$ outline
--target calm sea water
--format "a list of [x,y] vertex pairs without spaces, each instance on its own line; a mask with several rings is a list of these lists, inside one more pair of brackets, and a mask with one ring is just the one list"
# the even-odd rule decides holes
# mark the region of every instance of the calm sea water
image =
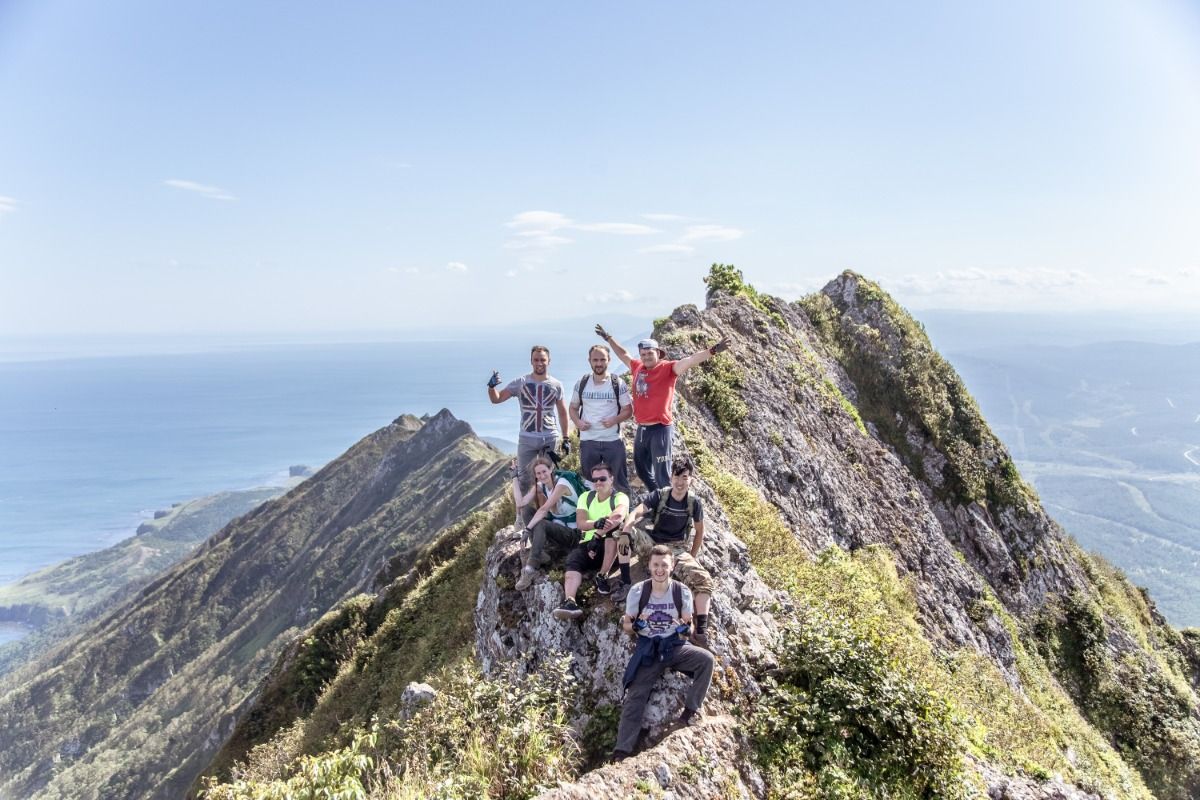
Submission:
[[[139,523],[160,507],[217,491],[257,486],[282,480],[291,464],[321,466],[402,413],[427,414],[445,408],[471,423],[479,435],[515,440],[518,415],[515,400],[495,407],[488,402],[484,385],[493,366],[507,379],[528,370],[528,344],[493,341],[296,346],[216,353],[65,359],[0,363],[0,585],[31,571],[109,545],[132,534]],[[588,332],[569,342],[550,342],[557,355],[550,371],[565,381],[585,374]],[[0,643],[16,634],[0,629]],[[572,360],[558,353],[578,353]]]

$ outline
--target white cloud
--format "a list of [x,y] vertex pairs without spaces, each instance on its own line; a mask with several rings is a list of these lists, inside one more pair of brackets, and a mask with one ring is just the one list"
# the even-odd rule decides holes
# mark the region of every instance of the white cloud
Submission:
[[589,294],[585,296],[584,302],[588,304],[599,304],[628,303],[637,299],[633,293],[625,289],[619,289],[611,292],[596,294]]
[[404,269],[404,272],[408,274],[419,274],[420,270],[416,267],[409,267]]
[[512,237],[503,246],[507,249],[517,250],[536,249],[550,249],[573,243],[573,239],[565,233],[573,230],[594,233],[627,236],[643,236],[662,232],[644,224],[615,222],[579,223],[562,213],[542,210],[532,210],[516,214],[505,226],[514,230]]
[[1130,272],[1130,277],[1137,281],[1150,285],[1165,286],[1176,283],[1173,277],[1162,272],[1143,269],[1138,269]]
[[679,241],[683,243],[694,241],[731,241],[741,238],[744,234],[743,230],[716,224],[690,225]]
[[528,211],[517,214],[506,226],[526,230],[551,231],[570,226],[574,223],[566,216],[557,212],[541,211]]
[[575,225],[577,229],[590,232],[606,233],[620,235],[644,235],[660,233],[658,229],[643,225],[631,223],[591,223]]
[[640,215],[645,219],[660,222],[683,222],[688,220],[689,218],[682,215],[667,213],[647,213]]
[[174,179],[164,180],[164,184],[171,187],[199,194],[212,200],[231,201],[236,200],[236,197],[221,188],[197,183],[191,181]]
[[829,281],[818,279],[810,279],[801,281],[766,283],[761,285],[761,290],[766,293],[786,299],[795,299],[812,293],[822,288]]
[[447,263],[445,267],[447,271],[463,273],[467,272],[468,268],[466,264],[461,262],[453,261]]
[[521,238],[510,240],[503,245],[506,249],[552,248],[557,246],[571,243],[573,239],[544,232],[523,232],[518,234]]
[[17,202],[14,198],[6,196],[0,196],[0,215],[12,212],[17,208]]
[[639,249],[638,252],[646,254],[665,253],[690,254],[694,252],[695,248],[689,245],[681,244],[660,244]]
[[517,277],[518,273],[517,269],[510,269],[505,272],[505,278],[513,278]]
[[1029,291],[1043,291],[1074,287],[1090,283],[1092,279],[1088,273],[1080,270],[1062,270],[1043,268],[988,270],[977,268],[939,271],[926,274],[910,274],[888,282],[890,288],[920,295],[955,294],[966,291],[977,292],[986,291],[986,285]]

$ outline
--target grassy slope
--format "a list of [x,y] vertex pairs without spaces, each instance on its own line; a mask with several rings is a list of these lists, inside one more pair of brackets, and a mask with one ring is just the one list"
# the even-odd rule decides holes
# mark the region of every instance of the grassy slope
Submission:
[[[342,597],[366,585],[388,557],[420,547],[442,526],[494,493],[502,482],[499,454],[475,440],[463,423],[461,429],[438,435],[396,424],[371,435],[286,497],[268,504],[232,525],[134,600],[14,679],[0,703],[5,740],[0,765],[19,795],[52,779],[47,797],[135,796],[152,792],[180,793],[212,756],[212,732],[231,725],[245,696],[269,669],[283,645]],[[475,487],[475,491],[448,498],[442,496],[446,482]],[[69,756],[56,763],[53,751]]]

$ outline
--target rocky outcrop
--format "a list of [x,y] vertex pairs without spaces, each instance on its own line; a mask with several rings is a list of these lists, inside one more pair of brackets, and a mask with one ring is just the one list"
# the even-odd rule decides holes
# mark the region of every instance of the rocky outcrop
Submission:
[[766,797],[766,787],[746,755],[747,746],[735,719],[726,716],[706,718],[698,724],[669,734],[663,741],[633,758],[593,770],[576,783],[559,787],[538,795],[538,800],[593,800],[597,798],[674,798],[678,800],[706,800],[713,798],[736,800]]
[[[569,653],[580,690],[590,701],[574,722],[583,732],[597,708],[620,706],[623,694],[622,677],[634,644],[618,623],[624,607],[585,588],[578,594],[586,614],[579,623],[562,623],[550,614],[564,599],[561,581],[541,574],[524,593],[512,589],[520,571],[521,537],[512,526],[498,532],[488,553],[485,571],[487,578],[481,587],[475,611],[476,651],[486,675],[494,673],[501,663],[518,662],[528,670],[537,669],[542,660]],[[710,608],[709,639],[718,665],[705,707],[706,714],[721,716],[750,707],[759,690],[756,678],[773,664],[772,645],[778,630],[777,616],[788,600],[762,583],[749,560],[745,544],[730,532],[728,519],[711,489],[698,480],[693,487],[704,504],[705,540],[699,560],[717,580]],[[671,672],[648,706],[644,725],[650,729],[652,741],[658,738],[681,713],[683,693],[690,679]],[[633,580],[646,578],[643,566],[634,561]],[[738,745],[728,740],[726,750],[736,753]]]

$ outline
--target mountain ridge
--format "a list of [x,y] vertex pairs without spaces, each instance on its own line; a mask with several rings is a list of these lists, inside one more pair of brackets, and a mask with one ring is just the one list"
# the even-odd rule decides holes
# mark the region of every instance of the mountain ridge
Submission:
[[[22,796],[173,796],[184,790],[228,733],[242,703],[274,660],[282,644],[344,598],[370,587],[382,563],[415,551],[436,534],[438,521],[466,512],[503,482],[501,454],[475,438],[469,426],[444,411],[423,421],[409,415],[368,436],[284,497],[264,504],[211,537],[190,556],[84,632],[7,678],[0,699],[5,741],[0,749],[5,791]],[[449,478],[475,489],[448,500],[432,515],[413,505],[418,496],[440,487]],[[50,709],[38,698],[55,698]]]
[[[669,790],[678,797],[1149,798],[1183,800],[1200,791],[1200,630],[1178,631],[1167,625],[1150,600],[1107,563],[1083,552],[1045,513],[957,376],[914,320],[875,284],[850,271],[796,304],[759,294],[729,265],[712,266],[706,308],[686,305],[654,323],[654,336],[672,352],[691,352],[729,334],[731,348],[680,380],[675,447],[696,459],[708,530],[701,560],[716,578],[709,632],[719,662],[704,726],[673,730],[682,678],[670,677],[648,709],[648,750],[617,765],[604,765],[621,696],[619,676],[629,649],[612,602],[584,589],[581,626],[564,626],[549,614],[563,597],[556,570],[516,592],[522,544],[497,460],[464,458],[497,480],[478,483],[471,514],[449,514],[437,504],[465,463],[422,472],[415,486],[393,481],[401,450],[365,447],[343,501],[321,517],[319,528],[332,535],[400,511],[382,499],[442,514],[420,544],[351,569],[358,592],[258,648],[252,636],[234,642],[257,655],[257,682],[235,712],[222,715],[202,753],[158,786],[204,792],[214,800],[339,791],[388,798],[657,796]],[[153,792],[119,771],[101,786]],[[286,540],[296,557],[306,554],[304,540]],[[11,705],[11,692],[0,699],[0,722]],[[310,558],[305,568],[319,574],[325,562]]]

